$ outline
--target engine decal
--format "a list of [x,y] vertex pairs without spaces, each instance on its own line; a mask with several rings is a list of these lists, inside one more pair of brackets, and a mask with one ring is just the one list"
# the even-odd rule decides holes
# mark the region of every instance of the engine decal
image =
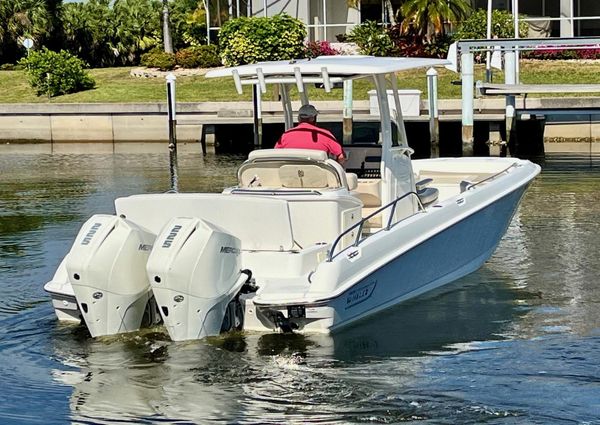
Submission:
[[84,237],[82,241],[81,245],[89,245],[93,237],[98,230],[102,225],[102,223],[94,223],[91,227],[90,229]]
[[222,246],[220,249],[220,253],[225,254],[232,254],[239,255],[240,253],[240,249],[234,247],[226,246]]
[[138,249],[138,251],[151,251],[153,247],[153,245],[147,244],[139,244]]
[[377,283],[377,279],[367,284],[358,288],[352,290],[347,293],[346,298],[346,302],[345,309],[347,309],[356,306],[356,305],[365,301],[371,296]]
[[182,226],[180,225],[175,225],[171,230],[169,234],[164,241],[162,245],[162,248],[169,248],[172,244],[173,240],[174,240],[178,233],[182,228]]

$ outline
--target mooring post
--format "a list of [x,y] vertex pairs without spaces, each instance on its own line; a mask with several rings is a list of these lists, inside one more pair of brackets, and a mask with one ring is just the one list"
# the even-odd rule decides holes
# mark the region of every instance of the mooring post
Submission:
[[176,78],[173,73],[169,73],[166,77],[167,105],[168,115],[169,154],[170,164],[170,191],[174,192],[178,192],[177,161],[176,118],[175,82]]
[[353,122],[353,84],[352,80],[345,80],[343,83],[343,144],[350,144],[352,140]]
[[429,103],[429,122],[430,144],[430,157],[435,158],[439,157],[439,123],[438,100],[437,92],[438,78],[438,71],[432,67],[427,70],[428,99]]
[[169,149],[176,150],[176,146],[177,142],[176,137],[176,111],[175,88],[175,84],[176,78],[173,73],[169,73],[166,77],[167,104],[168,114],[168,127],[169,145]]
[[253,104],[253,123],[254,145],[254,149],[260,149],[262,146],[262,113],[261,96],[261,92],[257,84],[253,84],[252,88],[253,88],[252,94]]
[[[505,98],[505,118],[506,140],[506,145],[503,146],[501,150],[501,156],[506,156],[507,147],[512,140],[513,132],[513,127],[515,123],[515,114],[516,100],[514,95],[507,95]],[[507,50],[504,55],[505,61],[505,84],[516,84],[516,55],[514,50]]]
[[462,91],[462,152],[463,156],[473,156],[473,147],[474,133],[473,126],[474,80],[474,54],[469,50],[465,52],[461,52],[461,69]]

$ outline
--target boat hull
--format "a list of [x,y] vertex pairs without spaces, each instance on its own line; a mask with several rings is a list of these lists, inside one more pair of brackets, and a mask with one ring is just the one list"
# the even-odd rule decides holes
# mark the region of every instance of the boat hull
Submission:
[[329,331],[333,331],[347,325],[404,301],[435,289],[454,281],[478,269],[491,257],[505,232],[527,187],[523,186],[454,224],[397,257],[357,283],[345,292],[328,303],[334,312],[334,319]]

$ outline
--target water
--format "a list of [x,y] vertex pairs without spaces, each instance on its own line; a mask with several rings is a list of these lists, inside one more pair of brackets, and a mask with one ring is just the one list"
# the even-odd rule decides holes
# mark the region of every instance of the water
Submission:
[[[113,213],[112,198],[139,192],[161,192],[170,188],[167,153],[95,154],[32,154],[0,153],[0,379],[0,423],[330,423],[539,423],[600,423],[600,238],[600,173],[588,164],[554,163],[533,183],[497,252],[483,268],[443,290],[412,301],[332,337],[241,333],[198,342],[172,343],[161,327],[130,335],[91,340],[82,327],[58,324],[42,285],[49,280],[83,222],[93,213]],[[202,157],[195,153],[179,153],[179,186],[181,191],[216,191],[235,182],[235,170],[242,157]]]

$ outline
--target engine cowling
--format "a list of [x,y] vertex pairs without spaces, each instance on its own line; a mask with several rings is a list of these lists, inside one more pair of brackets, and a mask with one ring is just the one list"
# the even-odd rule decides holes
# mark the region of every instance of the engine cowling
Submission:
[[237,295],[248,276],[241,272],[241,241],[217,226],[198,218],[178,217],[168,222],[158,236],[147,263],[147,272],[162,318],[171,338],[176,341],[181,340],[198,339],[219,334],[228,304]]
[[146,273],[146,263],[154,243],[155,235],[122,218],[110,215],[93,215],[82,227],[65,261],[68,277],[84,320],[93,337],[135,331],[140,328],[148,303],[152,296],[151,289]]

